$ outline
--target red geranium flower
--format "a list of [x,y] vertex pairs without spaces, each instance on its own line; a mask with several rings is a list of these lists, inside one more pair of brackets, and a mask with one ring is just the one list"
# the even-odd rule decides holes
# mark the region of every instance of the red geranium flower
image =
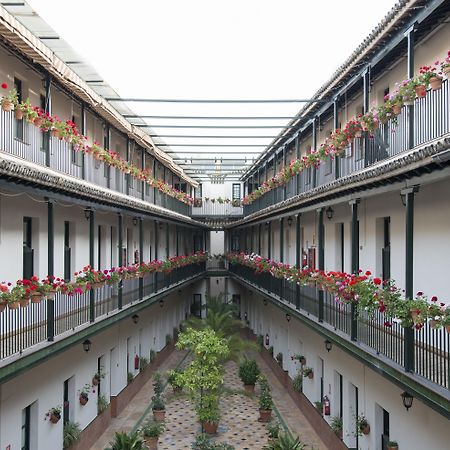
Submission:
[[7,89],[8,87],[7,83],[2,83],[1,87],[4,89]]

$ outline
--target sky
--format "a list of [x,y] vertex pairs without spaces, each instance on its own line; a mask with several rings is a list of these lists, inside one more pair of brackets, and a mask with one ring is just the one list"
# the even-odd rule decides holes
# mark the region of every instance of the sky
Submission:
[[[129,0],[121,3],[108,0],[29,0],[28,2],[46,22],[101,74],[103,78],[124,98],[213,99],[294,99],[311,98],[396,3],[392,0],[313,0]],[[204,153],[209,152],[206,157],[247,158],[247,164],[272,141],[282,128],[254,129],[210,129],[160,128],[156,125],[270,125],[281,127],[289,120],[187,120],[153,119],[150,125],[160,135],[196,135],[259,136],[255,138],[222,139],[182,138],[163,138],[166,144],[249,144],[262,146],[225,148],[205,147],[171,147],[179,152],[180,159],[199,158]],[[294,116],[303,104],[194,104],[134,103],[130,105],[136,113],[149,115]]]

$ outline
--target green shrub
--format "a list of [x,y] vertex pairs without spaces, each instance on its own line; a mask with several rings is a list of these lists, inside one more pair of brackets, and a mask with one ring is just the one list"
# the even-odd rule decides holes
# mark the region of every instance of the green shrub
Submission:
[[255,360],[253,359],[249,359],[245,358],[242,362],[239,367],[239,376],[242,382],[246,385],[252,385],[256,384],[256,382],[260,373],[260,370]]
[[123,432],[116,432],[114,441],[110,442],[110,447],[104,450],[143,450],[146,448],[142,439],[138,432],[131,432],[130,434]]
[[302,392],[303,382],[303,374],[299,371],[295,376],[292,383],[293,385],[293,389],[297,392]]
[[98,397],[97,406],[97,413],[100,414],[108,408],[109,404],[107,399],[105,395],[101,395]]
[[161,435],[164,430],[164,423],[161,422],[157,422],[149,421],[142,427],[141,431],[143,436],[146,437],[158,437]]
[[306,444],[301,442],[298,437],[294,437],[287,433],[280,433],[277,440],[273,443],[268,445],[269,446],[264,447],[264,450],[302,450],[306,448]]
[[139,360],[139,369],[141,373],[147,367],[149,363],[149,361],[148,359],[144,357],[140,357]]
[[80,439],[81,435],[81,431],[80,426],[78,423],[68,421],[65,425],[64,423],[63,432],[63,448],[67,448],[78,441]]

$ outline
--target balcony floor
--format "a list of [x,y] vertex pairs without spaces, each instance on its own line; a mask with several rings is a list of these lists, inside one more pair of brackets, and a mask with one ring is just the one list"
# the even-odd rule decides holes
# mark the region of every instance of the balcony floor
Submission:
[[[258,407],[257,396],[249,396],[238,393],[242,390],[242,384],[238,377],[236,364],[232,362],[226,365],[225,384],[227,392],[221,399],[221,419],[216,442],[228,442],[238,450],[260,450],[267,442],[267,433],[265,429],[265,425],[258,422]],[[170,388],[166,388],[167,399],[166,430],[160,438],[158,448],[162,450],[174,449],[181,450],[189,450],[196,435],[200,433],[200,427],[187,394],[173,395]],[[257,361],[263,372],[267,377],[272,388],[272,393],[275,405],[283,420],[294,436],[296,435],[311,448],[318,450],[325,450],[326,447],[290,397],[272,371],[259,355],[255,354]],[[110,426],[90,450],[103,450],[113,438],[115,431],[129,431],[138,425],[140,419],[148,413],[147,409],[152,393],[152,380],[148,380],[144,387],[133,399],[118,418],[112,420]],[[182,363],[186,353],[176,350],[160,367],[159,371],[163,373],[181,363],[186,365],[187,359]]]

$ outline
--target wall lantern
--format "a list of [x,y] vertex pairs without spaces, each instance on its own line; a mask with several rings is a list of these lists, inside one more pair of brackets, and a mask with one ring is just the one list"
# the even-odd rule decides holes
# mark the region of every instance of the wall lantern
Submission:
[[327,217],[330,221],[333,218],[334,212],[333,208],[330,205],[325,211]]
[[89,352],[91,348],[91,341],[87,339],[88,340],[86,340],[82,343],[83,349],[85,352]]
[[162,298],[159,302],[159,306],[162,308],[164,305],[164,301]]
[[244,314],[244,319],[247,323],[248,319],[248,315],[246,311]]
[[264,306],[267,306],[268,302],[266,298],[264,298],[263,301]]
[[403,206],[406,206],[406,194],[402,193],[400,193],[401,201]]
[[330,351],[332,348],[332,342],[327,339],[326,341],[325,339],[325,347],[327,351],[327,352],[331,352]]
[[132,221],[134,226],[136,226],[138,222],[138,217],[134,216],[136,217],[133,217]]
[[84,213],[86,220],[89,220],[90,218],[91,213],[91,209],[86,209],[85,208]]
[[403,403],[403,406],[406,408],[407,412],[412,405],[414,397],[410,394],[405,391],[401,395]]
[[293,222],[292,217],[288,217],[287,221],[289,228],[292,224],[292,220]]
[[285,315],[287,321],[290,322],[291,318],[291,315],[288,313],[286,313],[286,317]]
[[134,324],[137,324],[139,321],[139,316],[138,314],[134,314],[132,317],[132,320]]
[[269,334],[266,334],[265,337],[265,345],[268,346],[269,346],[270,341]]

